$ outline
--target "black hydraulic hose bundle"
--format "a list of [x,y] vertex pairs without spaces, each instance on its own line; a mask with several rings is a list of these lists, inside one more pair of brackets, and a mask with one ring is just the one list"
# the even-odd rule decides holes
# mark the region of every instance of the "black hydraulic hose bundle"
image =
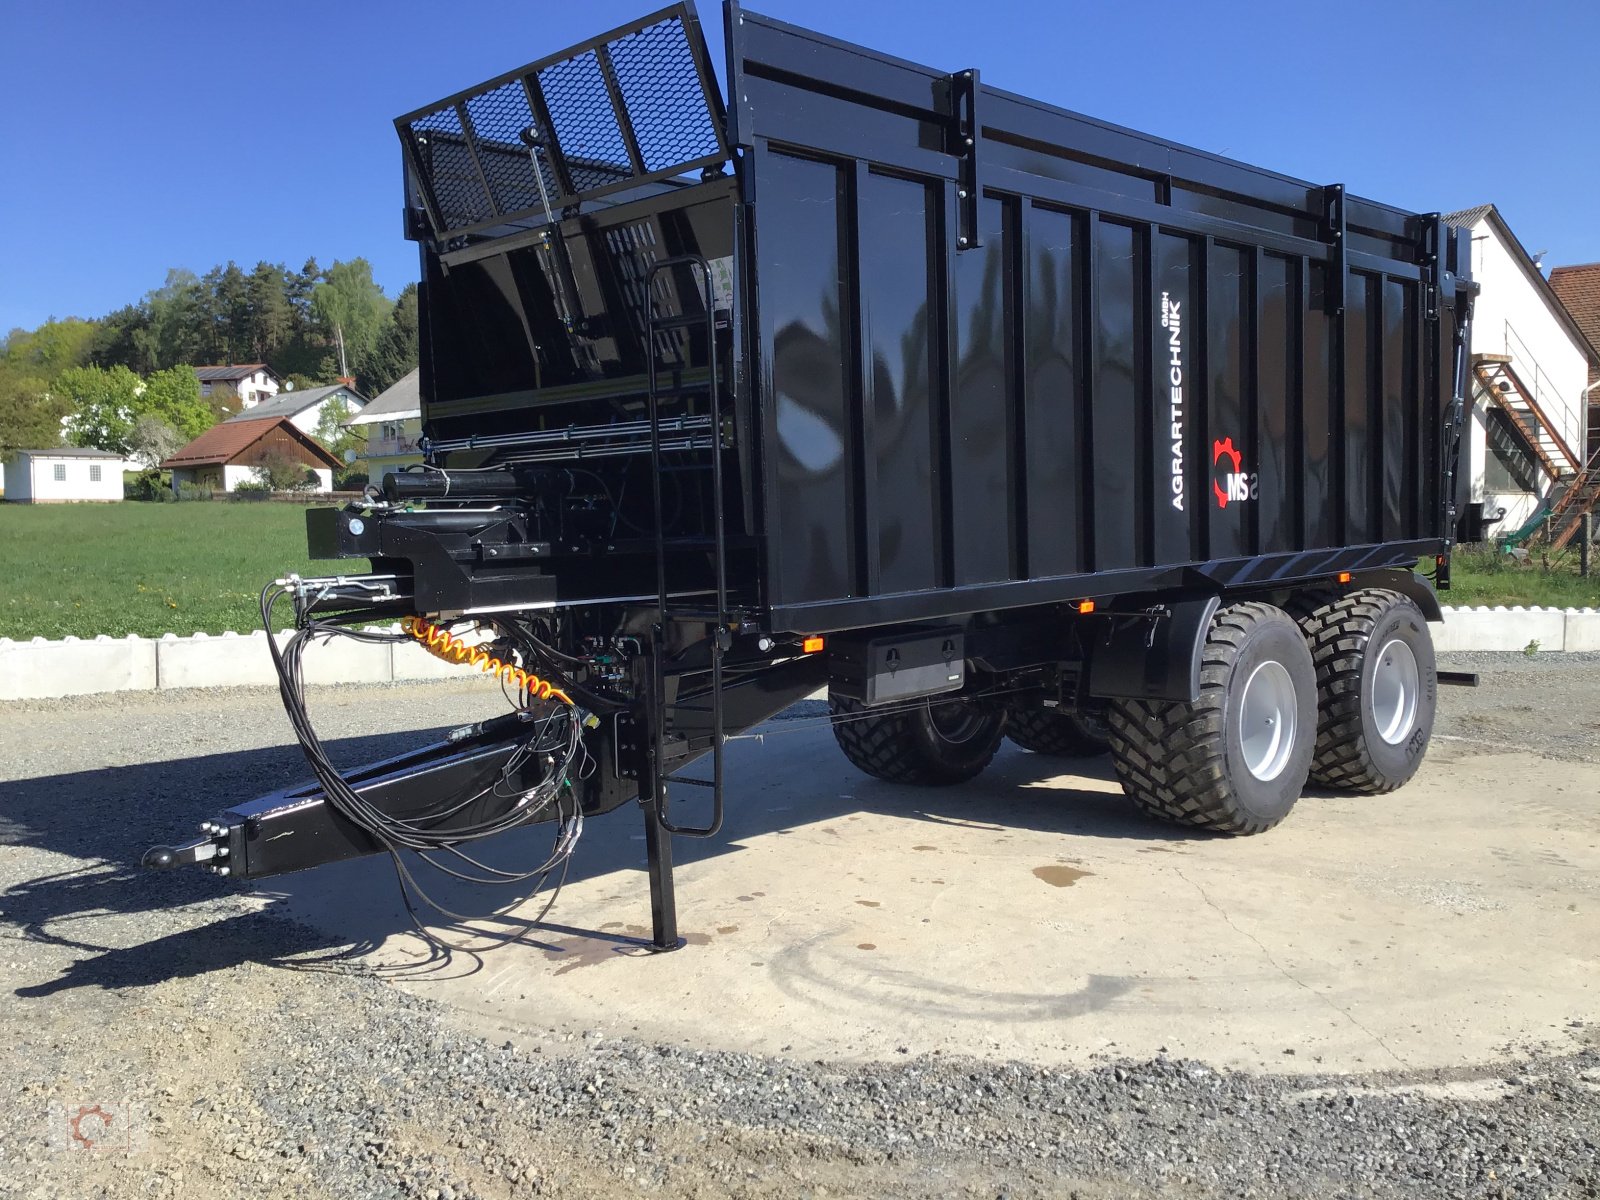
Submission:
[[[367,832],[392,858],[407,909],[419,933],[438,949],[453,949],[424,927],[412,902],[413,893],[431,909],[462,922],[476,919],[445,908],[425,893],[399,853],[410,849],[428,865],[450,877],[472,883],[506,885],[533,882],[528,891],[497,911],[496,916],[543,890],[553,872],[560,871],[555,887],[535,922],[542,919],[561,891],[572,853],[582,833],[584,817],[571,779],[576,768],[581,779],[594,769],[582,741],[582,714],[570,704],[552,704],[547,715],[529,716],[533,732],[504,765],[495,781],[479,792],[409,818],[396,818],[368,802],[352,787],[326,753],[306,709],[302,660],[305,648],[317,639],[341,636],[368,643],[396,643],[411,640],[407,634],[355,628],[335,620],[311,620],[295,630],[280,648],[272,626],[272,610],[288,589],[273,583],[261,592],[260,609],[269,649],[278,675],[281,699],[304,755],[331,809]],[[552,810],[559,829],[553,849],[544,861],[528,870],[506,872],[461,851],[461,843],[481,840],[521,826],[546,810]],[[485,798],[505,801],[500,811],[476,823],[440,827],[440,823]],[[548,760],[541,780],[531,788],[506,787],[520,769],[541,754]]]

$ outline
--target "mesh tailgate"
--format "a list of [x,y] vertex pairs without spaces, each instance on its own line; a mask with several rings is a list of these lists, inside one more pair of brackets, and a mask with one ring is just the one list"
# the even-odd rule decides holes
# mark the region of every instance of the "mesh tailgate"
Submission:
[[630,25],[399,119],[397,125],[436,238],[558,212],[567,205],[727,161],[721,98],[709,69],[698,21],[690,4],[681,2]]

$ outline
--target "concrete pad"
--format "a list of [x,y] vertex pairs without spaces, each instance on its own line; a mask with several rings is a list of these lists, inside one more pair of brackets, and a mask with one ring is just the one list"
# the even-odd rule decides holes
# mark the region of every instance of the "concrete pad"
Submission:
[[89,641],[70,637],[57,641],[38,639],[23,643],[0,638],[0,700],[37,699],[105,692],[154,689],[157,677],[156,649],[153,641],[132,636],[118,640],[102,636]]
[[1565,649],[1566,611],[1561,609],[1534,607],[1500,607],[1446,608],[1442,626],[1436,623],[1430,626],[1437,651],[1525,651],[1535,641],[1539,652],[1559,651]]
[[[547,922],[507,946],[446,931],[484,952],[424,967],[385,860],[364,860],[262,883],[293,915],[357,943],[367,942],[403,985],[455,1007],[464,1022],[500,1037],[583,1030],[803,1058],[881,1059],[941,1051],[1064,1065],[1101,1055],[1183,1054],[1221,1065],[1312,1071],[1364,1071],[1494,1060],[1514,1045],[1558,1039],[1569,1020],[1600,1015],[1600,767],[1516,753],[1484,753],[1460,742],[1437,744],[1418,779],[1394,796],[1308,795],[1279,829],[1247,840],[1194,835],[1134,815],[1102,760],[1077,765],[1008,748],[977,782],[948,790],[899,787],[864,778],[844,761],[825,726],[781,719],[764,726],[765,739],[730,746],[729,825],[712,843],[677,839],[679,916],[688,947],[664,956],[642,950],[649,922],[641,816],[632,805],[589,823],[569,880]],[[539,861],[552,840],[546,825],[484,850],[500,868]],[[457,912],[487,913],[505,898],[451,887],[424,871],[424,887]],[[678,819],[698,820],[705,797],[685,787]]]

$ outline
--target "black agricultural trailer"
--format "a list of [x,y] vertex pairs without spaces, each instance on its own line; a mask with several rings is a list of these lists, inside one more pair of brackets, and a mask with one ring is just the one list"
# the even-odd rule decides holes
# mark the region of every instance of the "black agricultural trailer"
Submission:
[[[723,819],[725,741],[823,688],[840,748],[864,772],[901,784],[956,785],[985,769],[1003,738],[1066,760],[1109,752],[1129,799],[1152,815],[1221,833],[1259,833],[1283,819],[1307,783],[1382,793],[1410,779],[1429,744],[1438,680],[1427,624],[1448,581],[1472,298],[1467,242],[1435,213],[1416,214],[1157,139],[993,88],[974,69],[930,70],[727,4],[725,102],[690,4],[678,4],[399,118],[406,235],[420,245],[422,462],[385,478],[359,502],[307,514],[313,557],[371,561],[368,572],[278,580],[262,603],[292,602],[297,631],[273,656],[314,781],[225,810],[190,844],[150,851],[152,866],[192,862],[248,879],[387,850],[410,881],[414,856],[475,879],[535,884],[562,868],[587,817],[637,805],[646,829],[656,948],[676,946],[670,839],[716,836]],[[314,640],[337,636],[413,641],[492,672],[515,698],[514,710],[401,757],[342,774],[325,756],[306,711],[300,656]],[[557,824],[550,859],[516,872],[487,867],[463,847],[535,820]]]

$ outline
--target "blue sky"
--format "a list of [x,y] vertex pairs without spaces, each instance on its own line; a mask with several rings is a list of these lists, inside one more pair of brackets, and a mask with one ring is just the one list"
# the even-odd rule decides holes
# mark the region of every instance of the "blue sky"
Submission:
[[[279,0],[269,4],[5,0],[0,42],[0,332],[56,316],[99,316],[161,284],[169,266],[203,271],[217,263],[367,257],[391,295],[416,275],[415,249],[400,237],[398,152],[392,117],[656,8],[654,1],[428,3]],[[1424,212],[1495,201],[1530,251],[1548,250],[1547,264],[1600,261],[1600,6],[1589,0],[1433,3],[1092,3],[938,0],[907,4],[853,0],[755,0],[748,7],[932,66],[980,68],[987,83],[1317,182],[1345,182],[1353,192]],[[716,60],[721,56],[720,4],[701,7]]]

